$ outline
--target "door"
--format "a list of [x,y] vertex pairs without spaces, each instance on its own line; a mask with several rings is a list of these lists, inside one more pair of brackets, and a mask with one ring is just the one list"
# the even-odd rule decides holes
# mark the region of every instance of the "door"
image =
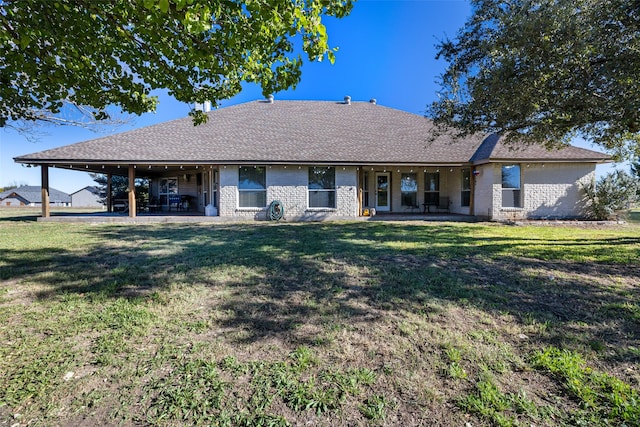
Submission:
[[383,173],[376,173],[376,211],[390,211],[390,174],[387,172]]

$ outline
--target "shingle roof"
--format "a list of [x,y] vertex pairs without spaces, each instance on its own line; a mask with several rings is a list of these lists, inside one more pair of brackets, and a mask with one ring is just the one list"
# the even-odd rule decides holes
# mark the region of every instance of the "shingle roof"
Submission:
[[[22,186],[17,188],[11,189],[0,193],[0,200],[8,197],[14,194],[31,203],[41,203],[42,199],[41,186]],[[50,203],[71,203],[71,196],[63,192],[49,187],[49,193]]]
[[[194,126],[190,117],[162,123],[130,131],[18,157],[14,160],[24,163],[88,162],[156,163],[169,162],[228,164],[247,162],[264,163],[280,163],[403,164],[447,164],[468,163],[481,145],[484,134],[459,140],[447,134],[434,137],[434,126],[431,121],[421,116],[367,102],[287,101],[256,101],[211,111],[206,125]],[[593,159],[596,153],[591,152],[584,154]]]
[[70,194],[73,195],[74,195],[84,190],[86,190],[91,193],[95,195],[99,195],[100,194],[100,190],[98,187],[94,186],[86,186]]
[[595,151],[573,146],[569,146],[559,149],[553,150],[549,150],[540,145],[516,146],[504,144],[501,139],[495,133],[487,137],[482,143],[470,161],[475,164],[483,163],[491,161],[528,161],[586,161],[601,162],[609,160],[609,156],[605,154]]

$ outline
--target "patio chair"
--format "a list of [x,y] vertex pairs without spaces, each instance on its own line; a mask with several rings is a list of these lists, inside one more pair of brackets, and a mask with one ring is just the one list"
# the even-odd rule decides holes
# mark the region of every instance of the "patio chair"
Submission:
[[176,210],[176,211],[179,210],[181,201],[181,199],[179,195],[170,195],[168,199],[169,203],[169,210],[170,212],[173,206]]
[[153,197],[149,202],[147,205],[147,206],[149,213],[152,213],[157,212],[160,210],[161,206],[159,203],[158,199],[155,197]]

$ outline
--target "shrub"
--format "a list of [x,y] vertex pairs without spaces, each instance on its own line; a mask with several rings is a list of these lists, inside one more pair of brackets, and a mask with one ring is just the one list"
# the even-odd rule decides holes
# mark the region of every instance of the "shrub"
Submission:
[[606,175],[600,178],[596,184],[594,180],[583,187],[585,192],[589,216],[597,220],[614,219],[618,218],[620,213],[629,209],[630,205],[638,199],[638,180],[622,170],[617,170]]

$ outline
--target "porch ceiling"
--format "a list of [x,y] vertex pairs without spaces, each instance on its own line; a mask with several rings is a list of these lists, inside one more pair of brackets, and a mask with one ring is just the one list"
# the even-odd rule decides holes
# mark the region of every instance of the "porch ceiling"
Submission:
[[[185,162],[183,163],[144,163],[134,164],[136,176],[150,178],[163,176],[206,171],[222,165],[215,165],[204,163],[197,164]],[[260,165],[287,166],[292,164],[306,166],[328,165],[337,166],[354,166],[368,170],[381,170],[386,169],[390,171],[396,168],[431,168],[436,167],[440,168],[469,166],[469,163],[439,163],[435,162],[426,164],[373,163],[361,165],[356,165],[345,163],[334,164],[325,162],[311,163],[304,162],[294,163],[244,162],[233,162],[232,165]],[[40,166],[45,164],[55,168],[102,174],[110,174],[118,176],[127,176],[129,164],[125,162],[114,163],[98,162],[62,162],[58,161],[54,163],[44,162],[34,162],[28,166]]]
[[[203,171],[214,168],[212,165],[192,164],[135,164],[136,177],[146,177],[150,178],[162,176],[169,174],[177,175],[187,173],[185,172],[193,173],[194,170],[199,171]],[[129,165],[125,163],[112,164],[104,163],[68,163],[49,163],[49,166],[55,168],[102,174],[110,174],[118,176],[127,176]],[[38,163],[32,166],[40,166]]]

